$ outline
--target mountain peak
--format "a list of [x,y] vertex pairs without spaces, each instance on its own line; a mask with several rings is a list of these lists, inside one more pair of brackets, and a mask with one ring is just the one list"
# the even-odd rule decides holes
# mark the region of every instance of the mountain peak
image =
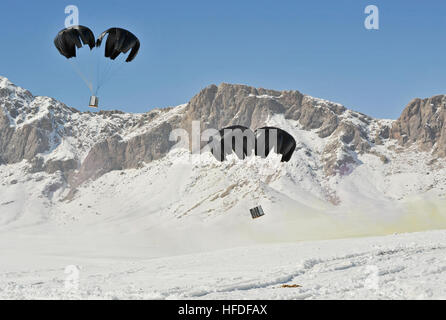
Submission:
[[[432,150],[440,156],[446,156],[446,136],[444,126],[446,114],[446,96],[440,95],[425,99],[413,99],[397,121],[379,120],[348,109],[341,104],[303,94],[296,90],[279,91],[238,84],[223,83],[207,86],[191,99],[189,103],[181,106],[155,110],[142,114],[108,111],[103,111],[96,113],[80,112],[48,97],[33,97],[29,91],[16,86],[5,78],[0,77],[0,162],[10,164],[27,160],[31,166],[30,171],[62,172],[73,188],[92,178],[96,178],[110,171],[138,167],[142,163],[160,159],[168,154],[175,143],[168,138],[173,130],[179,128],[191,133],[193,121],[200,121],[201,130],[223,128],[230,125],[243,125],[254,130],[263,126],[277,126],[297,135],[298,147],[311,154],[319,154],[321,167],[326,176],[348,175],[362,164],[361,155],[370,154],[377,157],[385,164],[388,160],[386,145],[393,141],[398,142],[403,148],[415,143],[424,151]],[[310,134],[314,140],[319,142],[313,146],[305,141]]]
[[446,95],[437,95],[432,97],[423,99],[417,98],[413,99],[406,107],[397,121],[393,124],[391,132],[391,138],[397,139],[400,145],[408,147],[415,144],[422,150],[427,151],[431,151],[443,157],[446,157]]
[[0,77],[0,88],[15,87],[16,87],[8,78],[1,76]]

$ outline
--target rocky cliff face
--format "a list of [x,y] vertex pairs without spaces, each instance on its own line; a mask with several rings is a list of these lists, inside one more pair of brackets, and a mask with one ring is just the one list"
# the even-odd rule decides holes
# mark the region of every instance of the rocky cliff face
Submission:
[[360,152],[367,152],[375,141],[375,137],[382,139],[388,138],[380,132],[385,130],[387,125],[360,113],[349,110],[339,104],[311,97],[303,94],[298,91],[279,91],[260,89],[242,85],[223,84],[218,86],[212,85],[204,89],[189,102],[182,121],[182,127],[189,128],[191,120],[200,120],[204,128],[222,128],[229,125],[237,124],[246,126],[254,129],[266,125],[268,120],[275,114],[283,114],[285,118],[296,121],[303,130],[315,131],[319,137],[329,139],[330,143],[326,147],[324,152],[326,156],[325,167],[326,173],[331,175],[335,174],[350,164],[356,164],[355,156],[351,153]]
[[0,163],[11,163],[18,162],[24,159],[30,160],[39,153],[46,151],[49,147],[49,133],[52,129],[52,123],[46,119],[41,119],[32,123],[28,121],[37,111],[34,103],[44,102],[42,101],[34,101],[34,98],[29,91],[14,86],[4,78],[0,78],[0,102],[1,106],[0,111]]
[[[213,128],[218,129],[235,124],[243,125],[254,129],[266,125],[277,115],[281,116],[297,129],[314,133],[324,141],[321,152],[321,160],[326,176],[347,175],[361,163],[357,155],[368,153],[378,156],[384,164],[390,160],[375,147],[394,139],[403,147],[415,145],[423,151],[431,151],[439,157],[446,157],[446,130],[444,125],[446,114],[446,96],[437,96],[424,100],[416,99],[409,103],[397,121],[379,120],[348,109],[339,104],[311,97],[296,91],[277,91],[232,84],[211,85],[193,97],[188,104],[172,108],[158,109],[142,114],[129,114],[116,111],[80,112],[53,99],[45,97],[35,97],[28,91],[14,85],[5,78],[0,78],[0,164],[13,164],[26,160],[29,172],[61,173],[67,184],[73,189],[89,179],[95,179],[110,171],[137,167],[142,163],[160,159],[168,153],[174,143],[168,139],[172,129],[182,128],[190,132],[193,120],[201,120],[201,129]],[[306,150],[310,153],[315,150]]]
[[142,161],[147,162],[161,157],[168,152],[173,143],[168,140],[170,130],[176,121],[176,114],[179,110],[166,109],[156,110],[143,114],[127,114],[117,111],[101,111],[97,113],[86,112],[82,113],[50,98],[44,97],[34,97],[30,92],[15,86],[5,78],[1,78],[0,85],[0,164],[13,164],[25,160],[30,164],[29,171],[34,172],[44,171],[50,174],[60,170],[73,187],[91,178],[95,179],[101,175],[112,170],[123,169],[135,167]]
[[391,138],[397,139],[400,145],[406,146],[416,145],[420,150],[427,151],[431,151],[441,157],[446,157],[446,96],[442,95],[438,95],[427,99],[415,99],[410,102],[404,110],[399,118],[393,125],[391,131]]

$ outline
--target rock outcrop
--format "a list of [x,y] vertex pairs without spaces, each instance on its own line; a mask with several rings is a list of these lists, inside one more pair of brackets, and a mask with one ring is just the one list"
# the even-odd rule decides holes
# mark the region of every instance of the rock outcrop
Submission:
[[218,86],[211,85],[192,98],[183,118],[182,124],[183,128],[190,128],[191,121],[199,119],[204,129],[211,128],[222,128],[229,125],[243,125],[254,130],[265,125],[269,118],[276,114],[283,114],[285,118],[297,121],[303,130],[315,130],[320,137],[333,139],[333,143],[329,144],[325,151],[327,158],[325,169],[327,174],[337,174],[341,168],[349,164],[355,165],[356,159],[350,155],[350,151],[359,152],[367,152],[370,148],[370,138],[365,128],[374,120],[368,116],[346,109],[343,105],[304,95],[298,91],[277,91],[251,87],[243,85],[233,85],[224,83]]
[[446,157],[446,95],[439,95],[426,99],[415,99],[411,101],[403,111],[400,117],[393,125],[390,133],[390,137],[398,140],[399,144],[403,146],[410,146],[414,144],[422,150],[427,151],[431,151],[441,157]]
[[156,109],[143,114],[130,114],[117,111],[81,112],[48,97],[35,97],[28,91],[14,85],[5,78],[0,77],[0,165],[18,163],[24,160],[28,162],[30,172],[44,171],[50,174],[60,171],[68,185],[74,188],[89,179],[95,179],[112,170],[136,168],[143,163],[159,159],[170,151],[175,142],[168,139],[173,129],[182,128],[191,133],[192,121],[200,121],[202,130],[211,128],[220,129],[229,125],[242,125],[254,129],[267,125],[274,116],[281,115],[300,130],[312,131],[325,141],[320,156],[323,160],[323,168],[326,175],[348,175],[359,163],[358,154],[369,153],[377,156],[385,163],[390,160],[372,148],[384,144],[390,139],[396,139],[403,148],[414,145],[424,151],[431,151],[439,157],[446,157],[446,96],[437,96],[427,99],[415,99],[409,103],[399,119],[395,121],[378,120],[348,109],[339,104],[305,95],[297,91],[277,91],[241,85],[225,84],[208,86],[191,99],[188,104],[172,108]]

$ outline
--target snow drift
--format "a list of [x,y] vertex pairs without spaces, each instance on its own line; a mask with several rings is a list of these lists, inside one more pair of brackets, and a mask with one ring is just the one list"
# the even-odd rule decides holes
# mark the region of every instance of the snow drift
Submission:
[[[444,127],[439,126],[445,115],[446,99],[442,96],[411,102],[399,120],[374,119],[335,103],[301,94],[297,91],[278,91],[226,84],[206,87],[188,103],[180,106],[153,110],[143,114],[129,114],[118,111],[82,112],[47,97],[35,97],[27,90],[17,87],[5,78],[0,79],[0,239],[5,280],[1,297],[54,297],[60,295],[60,280],[53,274],[71,263],[87,266],[88,279],[98,287],[83,288],[83,296],[159,298],[205,297],[214,298],[237,297],[240,290],[246,290],[253,297],[287,298],[344,297],[357,294],[370,298],[373,294],[354,284],[346,289],[340,284],[324,293],[321,283],[312,283],[313,267],[326,271],[336,279],[340,270],[366,265],[368,254],[373,263],[403,278],[415,274],[418,268],[407,270],[382,262],[380,254],[374,249],[374,243],[380,243],[389,251],[402,252],[401,262],[415,250],[421,259],[432,259],[433,249],[443,253],[444,248],[433,248],[427,238],[441,242],[445,234],[426,231],[446,228],[446,161],[443,154]],[[193,155],[188,148],[177,148],[169,136],[172,130],[181,128],[192,134],[192,121],[200,121],[202,130],[238,124],[253,129],[265,126],[280,127],[296,139],[296,148],[289,162],[280,162],[281,156],[272,153],[265,159],[253,155],[243,160],[229,154],[225,162],[219,162],[208,152]],[[118,283],[105,292],[94,269],[103,275],[112,272],[138,283],[146,272],[160,272],[163,283],[150,280],[146,285],[159,287],[161,291],[130,288],[122,289],[119,277],[109,274]],[[170,272],[205,272],[194,261],[207,265],[207,258],[215,262],[210,264],[223,279],[221,284],[202,280],[202,287],[189,288],[195,276],[189,275],[177,290]],[[277,259],[289,268],[267,263],[264,276],[257,273],[255,281],[246,273],[234,269],[252,268],[257,260]],[[314,286],[302,289],[294,296],[276,292],[277,285],[299,279]],[[438,259],[439,270],[423,270],[423,278],[433,282],[443,279],[444,267]],[[261,204],[266,214],[258,219],[252,220],[248,209]],[[445,293],[431,288],[422,295],[440,297]],[[213,253],[202,253],[243,246],[247,248]],[[245,265],[235,262],[241,255],[248,257]],[[338,245],[341,258],[329,255]],[[411,290],[403,290],[402,297],[414,297]],[[172,267],[171,263],[185,264],[182,271]],[[261,259],[250,253],[265,249]],[[408,244],[420,241],[419,252]],[[272,251],[277,250],[290,258],[280,258]],[[394,234],[425,231],[412,236]],[[227,273],[216,265],[223,265],[233,271]],[[162,257],[184,254],[193,255],[175,258]],[[353,237],[354,241],[341,240],[319,241]],[[289,247],[283,242],[303,242]],[[28,269],[31,260],[39,269]],[[312,249],[324,246],[320,255]],[[232,258],[234,265],[225,260],[225,254]],[[363,239],[357,237],[384,236],[388,237]],[[301,267],[290,267],[296,261],[300,261]],[[410,133],[417,129],[420,139]],[[154,260],[157,267],[148,267]]]

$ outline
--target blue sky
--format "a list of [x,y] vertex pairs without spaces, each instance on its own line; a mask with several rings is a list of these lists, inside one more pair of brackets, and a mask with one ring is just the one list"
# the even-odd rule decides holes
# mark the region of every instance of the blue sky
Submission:
[[[80,23],[90,27],[96,35],[112,26],[127,28],[140,38],[142,44],[140,52],[133,62],[123,65],[100,92],[100,104],[103,109],[119,109],[131,112],[145,112],[151,108],[177,105],[186,102],[203,88],[212,83],[230,82],[281,90],[295,89],[310,95],[339,102],[351,108],[376,117],[397,118],[406,104],[414,97],[425,97],[446,93],[445,69],[446,39],[446,0],[419,1],[413,0],[328,0],[226,1],[200,0],[178,1],[113,1],[32,1],[2,0],[0,7],[0,74],[37,95],[52,96],[74,107],[85,110],[90,95],[88,89],[65,58],[59,55],[53,44],[53,38],[64,26],[66,5],[73,4],[78,6]],[[380,14],[380,30],[368,30],[364,28],[364,8],[370,4],[378,6]],[[89,68],[88,49],[79,55],[81,67]]]

